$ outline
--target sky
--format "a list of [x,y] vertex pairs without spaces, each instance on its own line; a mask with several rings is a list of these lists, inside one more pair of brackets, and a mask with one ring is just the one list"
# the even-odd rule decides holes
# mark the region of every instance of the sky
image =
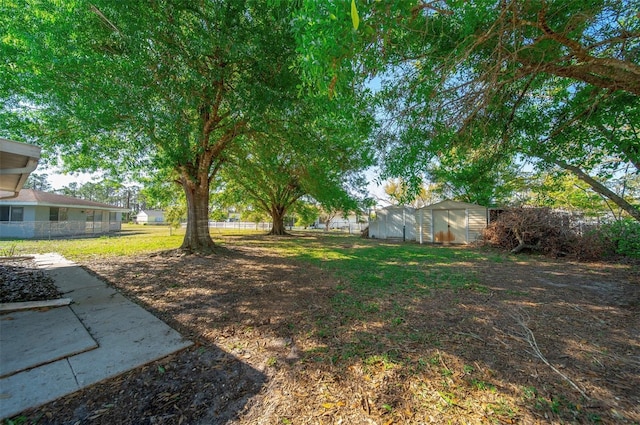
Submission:
[[76,182],[81,185],[91,181],[95,175],[83,173],[65,174],[58,173],[52,170],[38,169],[35,173],[41,174],[46,173],[48,176],[47,181],[52,185],[53,189],[57,190],[69,185],[71,183]]
[[[99,181],[102,175],[98,174],[79,173],[67,174],[60,173],[57,169],[41,168],[43,169],[38,168],[35,173],[42,174],[47,174],[48,176],[47,180],[52,186],[54,190],[58,190],[74,182],[76,182],[81,185],[93,181]],[[368,186],[369,193],[377,200],[379,206],[386,206],[390,204],[386,199],[388,198],[385,193],[383,188],[383,184],[378,185],[375,181],[377,176],[375,170],[369,170],[365,174],[369,183]]]

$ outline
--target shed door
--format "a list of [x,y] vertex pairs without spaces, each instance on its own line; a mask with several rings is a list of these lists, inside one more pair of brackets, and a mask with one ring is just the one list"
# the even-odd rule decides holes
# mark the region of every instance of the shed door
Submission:
[[465,210],[433,210],[434,230],[434,241],[440,243],[466,243],[466,215]]

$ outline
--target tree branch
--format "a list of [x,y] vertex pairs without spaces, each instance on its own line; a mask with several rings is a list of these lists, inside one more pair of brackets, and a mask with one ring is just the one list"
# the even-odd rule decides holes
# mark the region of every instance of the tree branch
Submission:
[[511,313],[510,315],[522,329],[525,334],[520,338],[527,342],[533,351],[533,354],[560,376],[582,395],[586,400],[590,400],[590,399],[584,390],[579,387],[568,377],[551,364],[542,353],[538,345],[533,332],[527,325],[527,317],[526,313],[518,313],[520,314]]
[[552,159],[548,157],[543,157],[541,158],[571,172],[581,180],[588,184],[597,193],[610,199],[618,206],[636,220],[640,222],[640,209],[631,204],[601,183],[577,167],[560,160]]

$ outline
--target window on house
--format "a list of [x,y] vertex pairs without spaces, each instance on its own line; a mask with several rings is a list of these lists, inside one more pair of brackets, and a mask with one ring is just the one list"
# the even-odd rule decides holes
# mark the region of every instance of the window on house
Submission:
[[85,228],[87,232],[92,232],[94,227],[94,211],[92,210],[87,210],[86,213],[86,223]]
[[67,208],[51,207],[50,208],[49,220],[54,222],[61,221],[67,221]]
[[23,221],[23,214],[24,210],[23,207],[12,207],[11,210],[11,221]]
[[0,221],[23,221],[24,209],[23,207],[1,206],[0,209]]

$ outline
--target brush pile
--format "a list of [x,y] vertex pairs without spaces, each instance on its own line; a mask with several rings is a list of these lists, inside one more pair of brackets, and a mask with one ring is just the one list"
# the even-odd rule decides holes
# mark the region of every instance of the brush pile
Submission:
[[523,251],[538,252],[554,258],[566,256],[571,256],[581,259],[595,259],[604,257],[608,251],[607,243],[594,232],[586,232],[576,227],[571,215],[561,211],[552,210],[548,208],[514,208],[503,212],[494,220],[490,224],[483,233],[483,240],[490,245],[509,251],[515,254]]

